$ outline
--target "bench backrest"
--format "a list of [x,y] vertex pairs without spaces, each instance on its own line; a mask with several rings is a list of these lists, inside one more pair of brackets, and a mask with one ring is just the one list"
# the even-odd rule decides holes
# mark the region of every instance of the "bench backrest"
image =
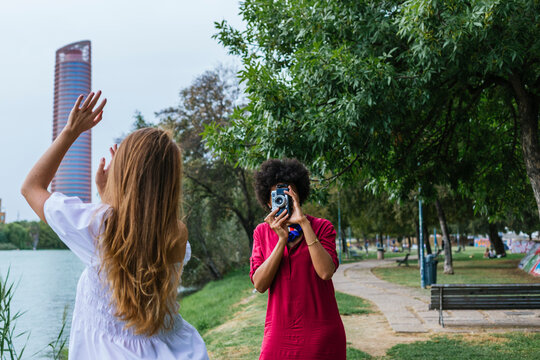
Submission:
[[465,309],[540,309],[540,284],[431,284],[431,302],[428,308],[431,310],[440,308],[441,291],[442,293],[442,308],[450,310]]

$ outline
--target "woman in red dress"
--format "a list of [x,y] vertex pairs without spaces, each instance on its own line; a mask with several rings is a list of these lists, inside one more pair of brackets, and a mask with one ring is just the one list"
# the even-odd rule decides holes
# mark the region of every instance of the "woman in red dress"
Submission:
[[308,196],[310,187],[308,170],[298,161],[293,159],[279,160],[273,159],[264,162],[256,174],[255,185],[258,200],[266,210],[271,209],[271,192],[279,185],[288,185],[288,191],[284,192],[291,197],[290,214],[284,211],[276,217],[279,208],[270,212],[263,223],[258,225],[254,232],[254,242],[251,260],[250,277],[257,291],[262,293],[269,289],[268,302],[263,342],[261,349],[260,359],[282,360],[287,359],[328,359],[337,360],[346,359],[346,341],[344,328],[339,313],[331,278],[338,266],[335,244],[336,233],[332,224],[326,219],[315,218],[303,213],[301,206]]

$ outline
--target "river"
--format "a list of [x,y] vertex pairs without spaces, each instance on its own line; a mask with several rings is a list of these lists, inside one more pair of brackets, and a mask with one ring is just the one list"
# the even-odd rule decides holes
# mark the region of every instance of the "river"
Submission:
[[18,283],[13,300],[12,311],[22,311],[26,312],[16,321],[16,333],[23,331],[30,331],[28,340],[24,337],[15,342],[19,350],[26,341],[23,359],[45,359],[50,358],[50,352],[47,345],[56,339],[61,330],[64,308],[68,310],[66,328],[63,335],[68,338],[78,279],[84,268],[83,264],[70,250],[41,250],[37,251],[27,250],[25,251],[0,251],[0,276],[5,277],[9,267],[11,282]]

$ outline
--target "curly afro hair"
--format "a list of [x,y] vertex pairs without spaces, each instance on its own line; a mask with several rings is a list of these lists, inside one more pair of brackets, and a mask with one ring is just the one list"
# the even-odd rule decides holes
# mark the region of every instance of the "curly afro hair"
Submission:
[[271,209],[268,205],[271,193],[271,188],[279,183],[294,184],[301,204],[308,198],[310,191],[310,184],[309,173],[307,169],[302,163],[295,159],[269,159],[261,164],[260,170],[255,173],[255,190],[258,201],[265,211]]

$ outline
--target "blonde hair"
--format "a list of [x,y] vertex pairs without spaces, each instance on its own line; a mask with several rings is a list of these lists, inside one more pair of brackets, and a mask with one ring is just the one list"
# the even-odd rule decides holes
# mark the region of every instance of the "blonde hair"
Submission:
[[179,220],[180,214],[182,163],[180,150],[166,131],[153,128],[143,128],[129,135],[120,145],[111,164],[103,200],[111,206],[110,213],[106,218],[99,244],[100,255],[102,259],[100,272],[104,269],[116,311],[115,315],[126,323],[126,328],[133,328],[135,334],[153,335],[162,329],[170,328],[173,314],[177,309],[176,298],[187,241],[187,230]]

